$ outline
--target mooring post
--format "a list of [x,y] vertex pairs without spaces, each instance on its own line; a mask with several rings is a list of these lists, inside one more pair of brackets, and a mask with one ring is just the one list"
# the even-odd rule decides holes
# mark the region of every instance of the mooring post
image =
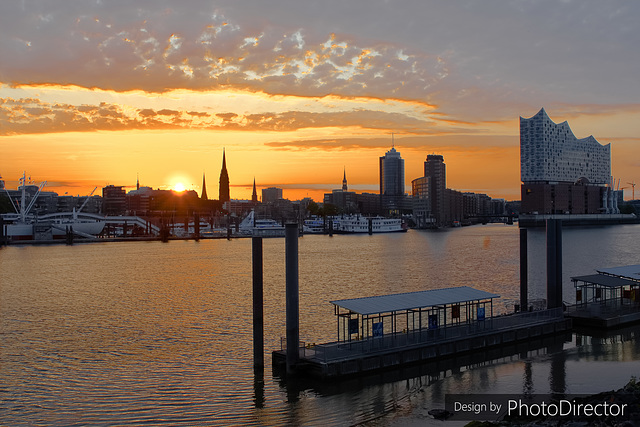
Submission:
[[0,246],[2,246],[5,244],[4,227],[4,217],[3,219],[0,215]]
[[527,232],[527,228],[520,228],[520,311],[527,311],[528,301],[528,255]]
[[254,368],[260,368],[264,367],[264,332],[263,309],[263,260],[262,237],[252,237],[252,254],[253,276],[253,340]]
[[562,307],[563,302],[562,297],[562,225],[561,220],[555,219],[547,219],[546,224],[547,266],[547,308],[555,308]]
[[299,287],[298,254],[298,228],[296,223],[288,223],[285,227],[285,252],[286,274],[286,368],[288,374],[294,373],[299,360]]
[[557,307],[564,307],[563,298],[563,288],[562,265],[562,221],[557,219],[556,232],[556,247],[557,245],[556,254],[556,297]]
[[200,218],[198,213],[194,213],[194,237],[196,241],[199,241],[200,235]]

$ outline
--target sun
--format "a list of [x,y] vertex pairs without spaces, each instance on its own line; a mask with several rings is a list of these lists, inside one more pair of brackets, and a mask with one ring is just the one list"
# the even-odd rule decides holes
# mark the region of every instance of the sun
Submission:
[[180,182],[179,182],[175,184],[174,183],[173,190],[177,192],[182,192],[186,190],[186,189],[185,185]]

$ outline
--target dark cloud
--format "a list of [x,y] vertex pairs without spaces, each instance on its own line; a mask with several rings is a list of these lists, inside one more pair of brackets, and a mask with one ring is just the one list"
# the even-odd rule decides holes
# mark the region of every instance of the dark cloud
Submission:
[[[285,0],[239,0],[231,2],[149,0],[80,2],[26,0],[3,2],[0,17],[0,84],[21,85],[72,85],[118,91],[166,92],[175,89],[202,91],[237,89],[274,95],[357,97],[409,100],[435,106],[443,119],[461,123],[506,119],[553,104],[606,106],[633,103],[640,95],[637,79],[640,57],[635,53],[640,42],[640,27],[635,22],[640,13],[640,3],[617,0],[550,1],[526,0],[507,2],[498,0],[441,2],[406,0],[399,4],[382,0],[327,1],[314,3]],[[253,124],[291,128],[313,116],[264,117]],[[172,111],[173,123],[181,125],[187,117]],[[208,116],[189,114],[191,118],[204,119]]]

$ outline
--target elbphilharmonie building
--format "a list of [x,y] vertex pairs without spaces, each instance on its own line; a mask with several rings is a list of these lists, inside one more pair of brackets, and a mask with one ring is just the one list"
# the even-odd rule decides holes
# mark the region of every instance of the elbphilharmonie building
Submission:
[[602,145],[592,136],[580,139],[576,138],[566,121],[558,124],[552,121],[543,108],[531,118],[520,118],[521,179],[522,183],[522,213],[545,214],[584,214],[617,213],[617,206],[612,189],[608,186],[611,182],[611,144]]
[[582,178],[586,178],[590,184],[609,184],[611,179],[611,149],[610,144],[602,145],[592,136],[580,139],[576,138],[566,121],[558,124],[553,122],[543,108],[531,118],[520,118],[521,176],[522,182],[567,182],[574,183]]

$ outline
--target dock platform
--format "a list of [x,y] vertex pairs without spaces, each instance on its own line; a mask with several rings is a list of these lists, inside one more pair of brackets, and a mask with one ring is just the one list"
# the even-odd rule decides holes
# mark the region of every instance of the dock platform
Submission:
[[[495,349],[556,334],[565,333],[571,330],[573,320],[564,317],[562,307],[553,309],[519,313],[487,319],[483,321],[434,329],[422,329],[368,337],[364,339],[321,344],[311,347],[303,346],[299,349],[300,355],[300,362],[297,369],[300,374],[327,379],[361,375],[383,370],[439,360],[488,349]],[[286,348],[273,352],[273,363],[277,368],[286,364]]]
[[640,265],[632,265],[598,270],[598,274],[572,277],[576,292],[576,304],[568,307],[565,315],[571,318],[576,326],[611,328],[633,323],[640,322],[640,273]]

